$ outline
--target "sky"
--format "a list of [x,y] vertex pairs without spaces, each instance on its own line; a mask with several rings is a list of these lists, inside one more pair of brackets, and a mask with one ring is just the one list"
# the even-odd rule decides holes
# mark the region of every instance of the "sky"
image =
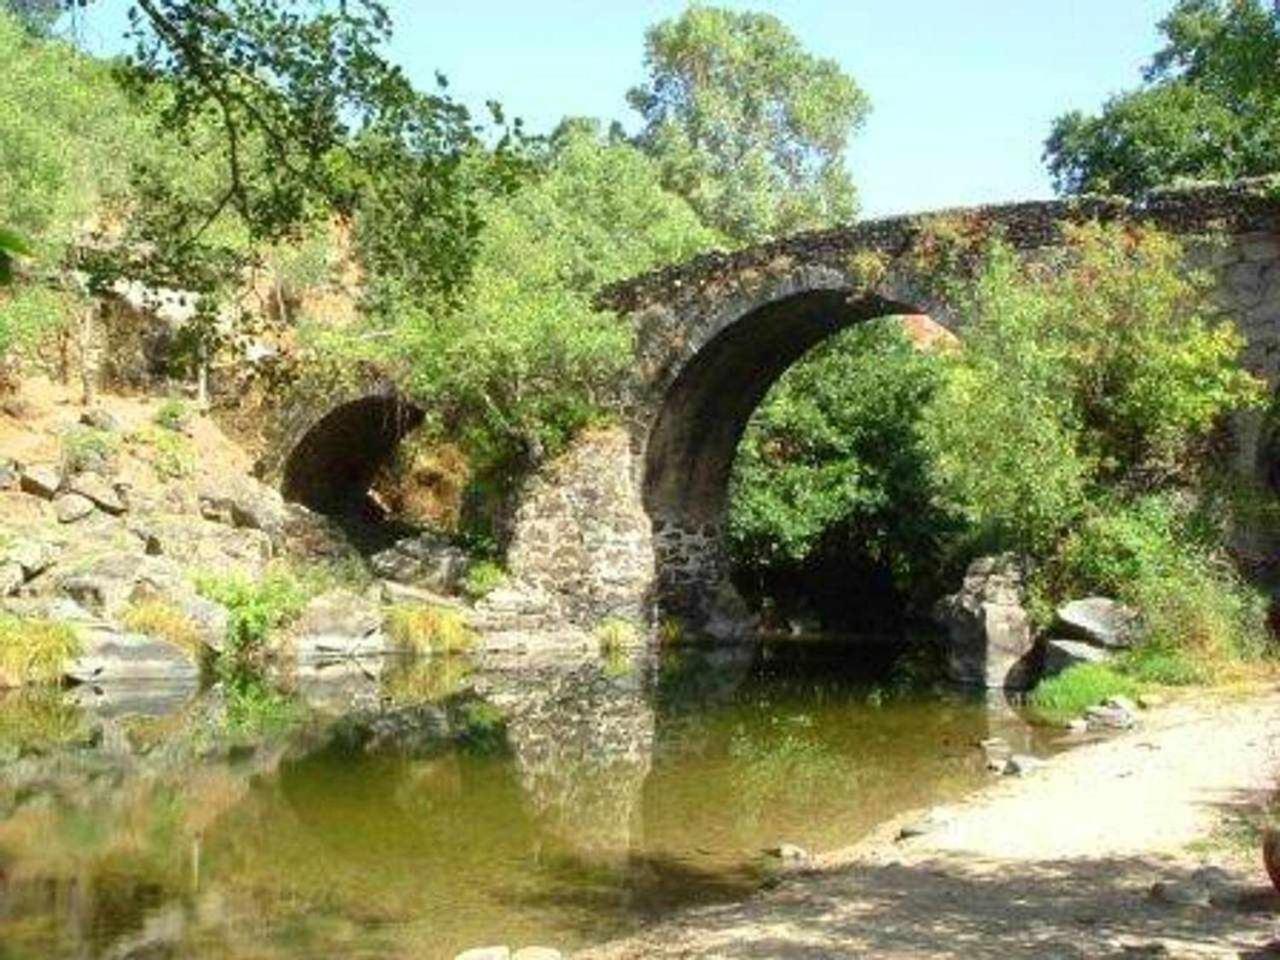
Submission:
[[[870,96],[873,111],[863,129],[849,140],[848,163],[860,191],[864,217],[999,201],[1046,198],[1054,192],[1040,155],[1053,118],[1070,109],[1094,111],[1111,95],[1137,85],[1141,67],[1160,43],[1156,26],[1175,0],[721,0],[719,6],[771,12],[786,23],[811,53],[835,59]],[[681,13],[685,0],[476,0],[465,3],[430,0],[388,0],[397,24],[391,54],[423,87],[432,85],[437,70],[448,77],[453,95],[479,109],[491,97],[534,132],[548,132],[565,115],[597,116],[636,129],[636,119],[625,100],[626,91],[644,80],[644,31],[653,22]],[[127,0],[103,0],[81,26],[82,40],[93,49],[111,50]]]

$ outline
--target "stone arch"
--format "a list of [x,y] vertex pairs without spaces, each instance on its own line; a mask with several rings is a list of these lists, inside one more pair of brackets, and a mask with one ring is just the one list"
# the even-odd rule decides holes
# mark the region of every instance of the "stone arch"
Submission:
[[307,425],[285,449],[280,470],[281,491],[286,500],[300,503],[317,512],[328,514],[343,514],[363,504],[377,470],[389,462],[402,439],[422,422],[425,413],[393,390],[388,389],[341,401],[307,421]]
[[641,491],[645,511],[652,520],[657,602],[663,610],[715,631],[732,631],[745,612],[729,581],[722,543],[730,474],[741,437],[753,412],[779,377],[819,342],[857,323],[888,316],[934,314],[944,328],[952,329],[955,321],[937,304],[900,278],[869,287],[844,272],[827,267],[785,273],[748,296],[728,296],[713,308],[700,310],[691,336],[681,339],[663,362],[648,409],[652,411],[642,442]]

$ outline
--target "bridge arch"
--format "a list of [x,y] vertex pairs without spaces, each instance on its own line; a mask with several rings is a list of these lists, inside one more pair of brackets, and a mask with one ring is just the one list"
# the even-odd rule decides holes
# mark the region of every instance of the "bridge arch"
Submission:
[[661,398],[652,405],[647,434],[642,437],[641,493],[645,511],[653,524],[656,602],[663,611],[703,625],[740,606],[729,582],[729,571],[722,545],[731,471],[747,422],[781,375],[823,340],[858,323],[886,317],[919,314],[929,309],[953,332],[957,324],[941,306],[905,284],[883,283],[873,288],[842,271],[829,269],[793,271],[755,289],[751,298],[733,297],[718,310],[705,312],[696,337],[682,341],[655,387]]

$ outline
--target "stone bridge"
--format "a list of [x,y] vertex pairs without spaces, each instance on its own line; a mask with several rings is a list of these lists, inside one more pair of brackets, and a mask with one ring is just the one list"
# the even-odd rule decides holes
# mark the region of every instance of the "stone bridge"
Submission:
[[[623,427],[591,433],[528,485],[515,520],[508,561],[514,574],[546,591],[570,618],[588,623],[606,616],[644,616],[671,613],[713,631],[731,632],[743,612],[727,577],[721,544],[729,475],[740,438],[752,412],[778,377],[816,343],[850,325],[882,316],[924,314],[953,331],[964,325],[933,293],[940,236],[981,238],[995,231],[1027,255],[1043,254],[1061,243],[1063,225],[1091,221],[1155,225],[1186,239],[1192,266],[1209,269],[1217,280],[1220,304],[1247,337],[1245,364],[1276,388],[1280,372],[1280,193],[1257,181],[1162,191],[1140,202],[1109,198],[1020,203],[883,219],[801,235],[727,254],[714,253],[612,286],[601,293],[599,305],[614,312],[635,330],[635,366],[625,391]],[[1264,416],[1248,413],[1235,423],[1235,467],[1280,491],[1280,461],[1276,437],[1264,436]],[[1246,550],[1274,558],[1280,541],[1275,531],[1242,532]],[[324,465],[320,456],[295,475]],[[296,489],[325,480],[294,480]]]

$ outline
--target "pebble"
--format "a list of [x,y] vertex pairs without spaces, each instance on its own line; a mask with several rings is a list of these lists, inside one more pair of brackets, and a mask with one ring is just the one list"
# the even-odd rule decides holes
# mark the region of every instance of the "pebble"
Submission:
[[511,960],[511,952],[508,946],[489,946],[470,949],[456,955],[454,960]]

